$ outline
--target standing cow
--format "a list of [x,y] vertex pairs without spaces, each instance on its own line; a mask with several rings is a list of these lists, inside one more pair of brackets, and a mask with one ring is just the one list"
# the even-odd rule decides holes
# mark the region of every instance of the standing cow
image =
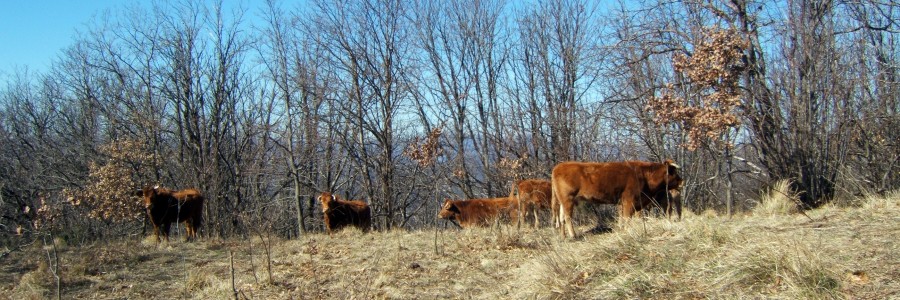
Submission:
[[555,166],[552,172],[552,186],[553,204],[558,203],[560,207],[559,215],[560,231],[563,236],[575,236],[572,214],[574,206],[577,202],[583,201],[606,204],[618,204],[620,208],[620,217],[629,218],[639,209],[650,204],[645,205],[650,198],[658,200],[670,190],[674,190],[680,187],[682,180],[677,172],[678,166],[671,159],[661,163],[635,161],[615,162],[564,162]]
[[175,191],[155,186],[153,187],[145,187],[135,193],[136,196],[143,197],[143,203],[146,209],[151,222],[154,228],[154,232],[157,242],[161,242],[160,235],[161,233],[168,243],[171,224],[175,222],[184,222],[186,230],[186,241],[193,241],[197,236],[197,232],[202,224],[202,217],[204,198],[198,190],[194,189],[187,189]]
[[[518,204],[519,217],[517,223],[520,224],[525,221],[525,217],[530,209],[533,214],[535,228],[539,227],[539,210],[547,210],[551,208],[551,182],[547,180],[533,179],[527,180],[521,180],[515,183],[516,197]],[[553,207],[552,211],[555,215],[557,212],[557,207]]]
[[326,231],[330,234],[347,226],[354,226],[366,233],[371,227],[371,211],[369,205],[362,201],[354,200],[350,201],[338,199],[336,196],[328,192],[324,192],[317,198],[322,204],[323,215]]
[[438,215],[438,218],[457,222],[460,227],[466,228],[476,226],[488,226],[494,222],[500,220],[506,222],[515,222],[518,214],[518,204],[516,199],[512,197],[504,197],[500,198],[490,198],[463,200],[454,200],[446,199]]

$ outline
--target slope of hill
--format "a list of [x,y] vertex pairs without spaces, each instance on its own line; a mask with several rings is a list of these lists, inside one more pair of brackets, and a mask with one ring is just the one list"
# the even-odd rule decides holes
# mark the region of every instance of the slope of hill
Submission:
[[[900,298],[900,259],[896,237],[900,235],[900,193],[889,197],[862,199],[847,207],[830,206],[800,214],[783,214],[762,211],[730,218],[708,213],[687,215],[679,222],[653,218],[640,218],[615,225],[611,233],[587,234],[576,240],[562,240],[554,229],[520,229],[505,227],[459,231],[455,229],[366,233],[349,229],[334,235],[314,234],[294,241],[257,237],[241,240],[207,240],[195,243],[173,242],[159,246],[147,241],[118,241],[75,247],[58,240],[60,291],[64,298],[184,298],[217,299],[238,298],[263,299],[346,298],[366,299],[377,298],[467,298],[492,299],[552,298],[575,299],[619,298],[685,299],[690,298]],[[21,299],[54,297],[57,289],[52,260],[53,247],[34,247],[9,253],[0,259],[0,298]]]

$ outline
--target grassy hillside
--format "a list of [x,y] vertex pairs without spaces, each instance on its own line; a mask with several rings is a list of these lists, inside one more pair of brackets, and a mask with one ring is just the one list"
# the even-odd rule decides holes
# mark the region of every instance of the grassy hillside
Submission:
[[[611,233],[589,234],[578,240],[562,240],[556,231],[548,228],[538,230],[509,227],[460,231],[456,229],[382,232],[366,234],[350,229],[331,236],[318,233],[298,240],[280,240],[257,237],[241,240],[207,240],[190,244],[175,241],[161,246],[135,239],[75,248],[57,240],[63,298],[178,298],[221,299],[233,298],[233,287],[241,298],[262,299],[478,298],[483,299],[560,298],[567,299],[631,298],[688,299],[699,298],[900,298],[900,252],[896,240],[900,233],[900,193],[886,198],[860,199],[845,207],[830,206],[800,214],[768,203],[753,213],[730,218],[709,213],[688,214],[679,222],[653,218],[635,219],[615,225]],[[0,259],[0,297],[19,299],[55,297],[56,285],[48,259],[53,247],[35,245],[30,249],[10,252]]]

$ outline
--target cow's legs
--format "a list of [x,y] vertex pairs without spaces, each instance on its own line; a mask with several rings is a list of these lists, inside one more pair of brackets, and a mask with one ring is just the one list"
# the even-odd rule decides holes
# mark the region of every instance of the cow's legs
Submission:
[[161,230],[164,238],[167,243],[169,242],[169,236],[171,224],[172,223],[164,222],[163,223],[161,226]]
[[195,230],[194,223],[193,219],[189,219],[184,222],[184,224],[186,231],[186,235],[185,240],[189,242],[193,240],[195,236]]
[[154,231],[154,236],[156,240],[157,243],[159,243],[161,242],[161,238],[160,235],[161,235],[160,231],[161,231],[159,226],[154,226],[153,233]]
[[669,200],[669,204],[667,204],[671,207],[674,203],[675,214],[676,212],[677,216],[676,220],[680,221],[682,216],[682,208],[683,210],[682,203],[683,205],[682,200],[683,200],[680,194],[675,194],[677,195],[672,195],[670,199],[667,200]]
[[526,222],[525,221],[525,217],[527,216],[527,205],[523,203],[521,193],[521,191],[518,192],[520,193],[516,195],[517,206],[518,212],[518,218],[516,221],[516,225],[517,229],[521,227],[522,223]]
[[557,209],[557,214],[556,219],[557,227],[559,230],[560,234],[564,237],[566,237],[564,220],[565,220],[563,209],[559,209],[559,206]]
[[560,217],[561,221],[564,226],[561,226],[561,229],[565,228],[565,232],[562,233],[565,238],[567,232],[569,237],[575,237],[574,224],[573,225],[572,215],[574,207],[574,202],[572,198],[567,201],[560,201]]
[[561,227],[561,222],[559,217],[560,211],[558,203],[554,201],[551,205],[551,212],[552,210],[551,217],[551,223],[552,221],[554,227],[558,228]]
[[633,196],[625,194],[623,194],[621,200],[620,199],[621,205],[621,215],[624,219],[631,218],[635,213],[635,200]]

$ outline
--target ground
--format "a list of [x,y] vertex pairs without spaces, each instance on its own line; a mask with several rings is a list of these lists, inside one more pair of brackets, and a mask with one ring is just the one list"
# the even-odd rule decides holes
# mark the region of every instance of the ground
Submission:
[[699,214],[688,213],[679,221],[656,218],[637,218],[615,224],[611,232],[585,233],[578,239],[563,239],[554,228],[517,228],[513,226],[466,230],[448,228],[411,231],[398,230],[365,234],[357,230],[346,230],[333,235],[313,234],[292,241],[258,236],[242,239],[207,239],[192,243],[174,241],[157,245],[149,239],[128,239],[78,246],[57,239],[55,248],[41,243],[8,252],[0,260],[0,298],[23,299],[56,297],[53,254],[58,252],[61,298],[94,299],[164,299],[179,298],[218,299],[238,298],[259,299],[521,299],[525,298],[578,299],[640,298],[675,299],[714,298],[827,298],[886,299],[900,297],[900,259],[896,237],[900,235],[900,195],[862,199],[842,207],[831,205],[802,214],[758,212],[729,217],[708,212]]

